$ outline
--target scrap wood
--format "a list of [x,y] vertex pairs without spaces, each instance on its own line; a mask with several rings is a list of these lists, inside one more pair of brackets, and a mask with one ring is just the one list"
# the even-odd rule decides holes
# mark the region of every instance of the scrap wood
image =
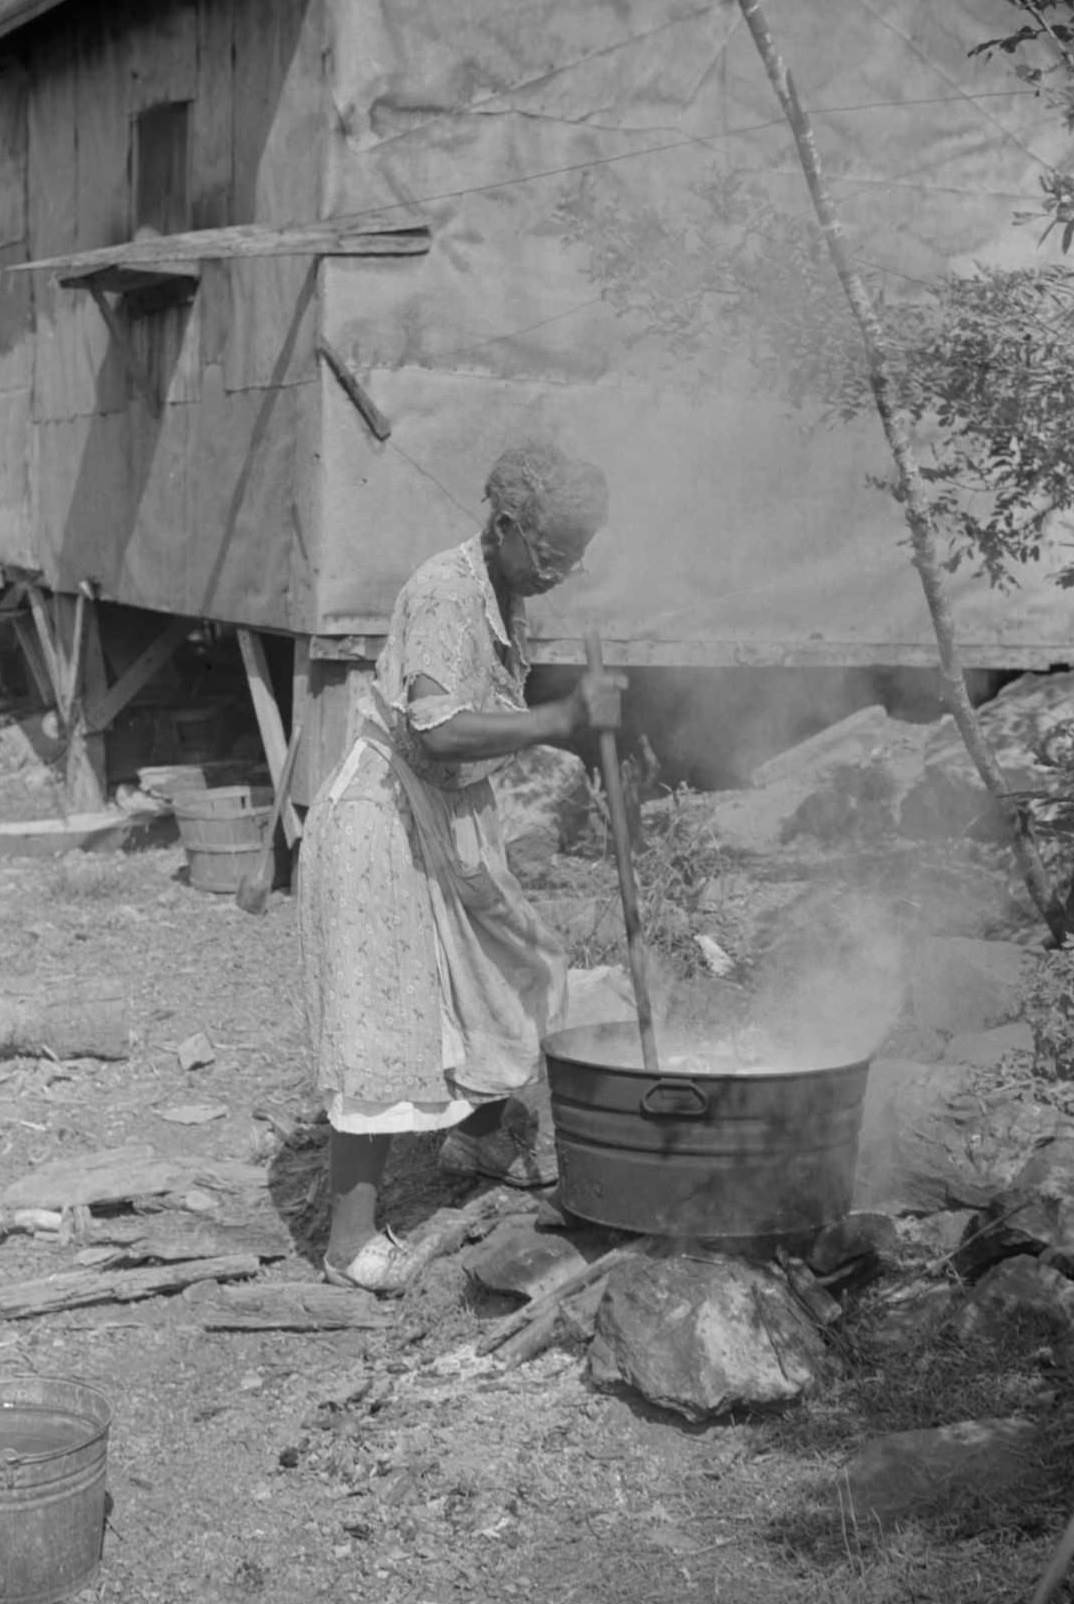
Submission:
[[255,1226],[247,1222],[215,1222],[207,1225],[202,1219],[170,1214],[162,1224],[161,1216],[96,1219],[87,1208],[61,1211],[32,1208],[0,1212],[0,1240],[11,1234],[45,1235],[59,1240],[86,1244],[88,1253],[111,1253],[112,1262],[131,1265],[153,1261],[169,1262],[225,1256],[236,1253],[255,1253],[263,1262],[286,1257],[291,1250],[287,1234],[273,1223]]
[[263,1262],[285,1258],[291,1249],[284,1232],[271,1229],[226,1224],[209,1226],[199,1221],[184,1222],[178,1227],[169,1221],[167,1225],[141,1229],[140,1234],[117,1241],[105,1222],[93,1235],[92,1240],[105,1248],[112,1247],[115,1255],[112,1261],[130,1267],[151,1262],[178,1263],[243,1254],[253,1255]]
[[85,1267],[36,1280],[0,1286],[0,1319],[16,1320],[104,1302],[130,1302],[180,1290],[201,1281],[222,1281],[249,1278],[259,1273],[260,1261],[256,1254],[238,1253],[216,1258],[202,1259],[142,1269],[101,1271]]
[[267,1330],[322,1331],[353,1329],[375,1329],[391,1325],[394,1319],[371,1293],[319,1283],[280,1282],[225,1289],[198,1310],[200,1322],[206,1330]]
[[482,1355],[494,1352],[521,1331],[532,1324],[543,1322],[549,1310],[559,1311],[565,1301],[575,1293],[606,1276],[615,1266],[626,1259],[646,1252],[650,1239],[640,1237],[635,1243],[615,1248],[596,1259],[551,1291],[529,1303],[497,1323],[477,1345],[477,1352]]
[[266,1185],[266,1172],[258,1166],[232,1161],[160,1159],[149,1144],[131,1144],[125,1147],[57,1160],[41,1166],[0,1191],[0,1209],[46,1208],[57,1209],[75,1206],[113,1205],[166,1194],[180,1195],[187,1189],[198,1185],[227,1190],[260,1189]]

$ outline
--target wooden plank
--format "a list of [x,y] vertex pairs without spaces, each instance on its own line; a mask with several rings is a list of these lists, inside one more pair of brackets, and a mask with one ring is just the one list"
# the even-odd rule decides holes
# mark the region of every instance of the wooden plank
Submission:
[[293,776],[291,794],[298,801],[308,794],[310,740],[307,719],[310,703],[310,671],[309,638],[302,635],[295,637],[292,676],[292,707],[291,712],[292,728],[301,726],[303,731]]
[[233,1254],[226,1256],[132,1270],[99,1271],[94,1269],[80,1269],[59,1273],[46,1278],[0,1286],[0,1319],[16,1320],[106,1302],[132,1302],[179,1290],[204,1281],[222,1281],[251,1278],[258,1274],[261,1262],[255,1254]]
[[52,687],[53,694],[57,707],[62,707],[64,695],[64,671],[54,638],[52,622],[41,591],[36,585],[28,585],[27,589],[33,620],[37,633],[38,641]]
[[310,638],[310,656],[312,661],[375,661],[384,645],[385,634],[375,634],[315,635]]
[[[265,652],[258,634],[252,630],[240,628],[237,633],[245,671],[274,789],[279,787],[287,752],[288,742],[283,723],[272,689]],[[289,798],[284,804],[281,819],[288,845],[292,847],[301,835],[301,824]]]
[[149,6],[141,5],[128,8],[126,27],[130,57],[129,109],[133,114],[159,104],[192,101],[197,93],[197,13],[195,0],[171,0],[167,5]]
[[225,1290],[198,1309],[199,1320],[207,1330],[271,1330],[316,1331],[381,1328],[393,1324],[393,1318],[372,1294],[356,1289],[341,1288],[315,1283],[280,1282]]
[[76,56],[75,100],[77,168],[76,247],[89,250],[129,239],[131,232],[129,161],[130,157],[130,31],[125,18],[111,15],[112,7],[88,7],[85,18],[72,17]]
[[99,698],[87,699],[86,718],[88,731],[104,732],[129,703],[163,666],[190,632],[191,626],[188,620],[176,619],[154,640],[124,672],[112,687],[107,688]]
[[233,222],[233,122],[234,98],[233,75],[234,21],[232,0],[202,0],[199,7],[197,53],[197,86],[191,113],[191,150],[190,155],[192,227],[199,230],[226,227]]
[[158,263],[296,256],[407,256],[427,254],[431,246],[431,233],[426,225],[405,226],[383,223],[379,226],[362,216],[282,228],[251,224],[168,235],[100,249],[49,256],[10,266],[9,272],[44,271],[71,272],[124,264],[150,267]]
[[104,809],[107,798],[106,765],[103,735],[87,730],[84,713],[84,699],[87,688],[87,669],[96,695],[100,694],[104,671],[100,645],[95,604],[80,589],[76,597],[59,594],[53,597],[56,638],[63,676],[59,711],[67,730],[66,776],[66,801],[72,812],[92,814]]
[[201,276],[198,264],[192,263],[161,264],[152,267],[119,265],[82,271],[60,278],[61,287],[69,289],[98,289],[109,293],[124,294],[149,290],[173,292],[176,297],[191,296],[196,290]]
[[[28,256],[77,250],[78,197],[76,135],[76,60],[73,36],[57,33],[44,42],[32,58],[28,106],[27,196],[28,200]],[[77,338],[83,312],[56,285],[34,284],[36,335],[34,339],[33,414],[36,421],[62,419],[75,415],[96,387]]]
[[[925,642],[819,640],[739,640],[723,638],[651,639],[632,637],[628,626],[616,621],[607,627],[616,633],[602,638],[607,664],[618,668],[663,667],[702,668],[761,667],[902,667],[936,670],[938,661],[935,647]],[[386,615],[347,615],[331,619],[338,632],[312,634],[310,648],[312,661],[373,661],[382,649],[388,622]],[[1008,642],[960,641],[960,651],[967,666],[977,668],[1044,670],[1071,662],[1071,642],[1012,641]],[[585,666],[585,651],[580,637],[530,637],[530,660],[537,665]]]
[[32,624],[25,617],[17,616],[12,620],[18,644],[40,700],[46,707],[54,705],[54,688]]
[[123,1147],[68,1157],[42,1164],[29,1174],[7,1185],[0,1194],[0,1207],[13,1208],[35,1207],[58,1208],[114,1204],[186,1190],[196,1185],[229,1190],[262,1190],[267,1184],[267,1172],[258,1166],[229,1161],[192,1158],[188,1160],[159,1158],[150,1144],[129,1144]]
[[0,248],[25,241],[27,228],[26,186],[28,81],[25,65],[15,57],[7,57],[0,66]]
[[325,360],[334,376],[372,434],[380,442],[387,440],[391,433],[391,423],[375,403],[344,358],[326,339],[322,338],[318,346],[319,353]]

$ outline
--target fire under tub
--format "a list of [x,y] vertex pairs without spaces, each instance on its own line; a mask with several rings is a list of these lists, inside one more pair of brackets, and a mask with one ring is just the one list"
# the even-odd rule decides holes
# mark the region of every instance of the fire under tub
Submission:
[[[583,1219],[630,1232],[731,1242],[777,1244],[801,1239],[844,1216],[850,1208],[869,1060],[827,1067],[777,1068],[733,1066],[725,1053],[665,1053],[658,1079],[644,1071],[637,1028],[628,1023],[563,1030],[544,1043],[564,1206]],[[689,1073],[676,1072],[677,1063],[687,1064]]]

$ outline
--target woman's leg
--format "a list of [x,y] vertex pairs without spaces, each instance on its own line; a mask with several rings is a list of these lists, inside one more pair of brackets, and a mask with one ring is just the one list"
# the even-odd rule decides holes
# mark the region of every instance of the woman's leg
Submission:
[[344,1270],[351,1263],[361,1248],[376,1234],[375,1217],[378,1193],[390,1148],[391,1135],[356,1135],[331,1128],[329,1143],[329,1176],[332,1211],[330,1238],[325,1258],[337,1269]]

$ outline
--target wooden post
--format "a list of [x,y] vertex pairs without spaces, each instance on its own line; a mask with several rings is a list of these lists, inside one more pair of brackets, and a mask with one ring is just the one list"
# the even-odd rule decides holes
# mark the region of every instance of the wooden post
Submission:
[[[279,788],[287,752],[288,742],[280,712],[273,693],[264,648],[257,632],[239,627],[237,634],[251,696],[274,789]],[[301,825],[291,801],[286,798],[280,816],[288,846],[292,848],[301,836]]]
[[95,812],[104,808],[108,799],[104,734],[89,727],[85,708],[103,697],[107,684],[95,602],[80,591],[77,598],[57,594],[52,601],[57,625],[57,656],[61,655],[63,696],[59,707],[67,733],[66,792],[68,807],[74,812]]
[[32,625],[24,616],[16,614],[12,621],[16,639],[41,703],[46,707],[51,707],[55,701],[54,689],[42,651]]
[[309,753],[311,744],[305,732],[307,727],[307,712],[310,700],[310,642],[308,636],[299,636],[295,638],[292,676],[292,700],[291,719],[292,729],[301,725],[304,731],[297,755],[291,789],[291,795],[303,799],[320,782],[315,779],[311,788],[310,764]]

